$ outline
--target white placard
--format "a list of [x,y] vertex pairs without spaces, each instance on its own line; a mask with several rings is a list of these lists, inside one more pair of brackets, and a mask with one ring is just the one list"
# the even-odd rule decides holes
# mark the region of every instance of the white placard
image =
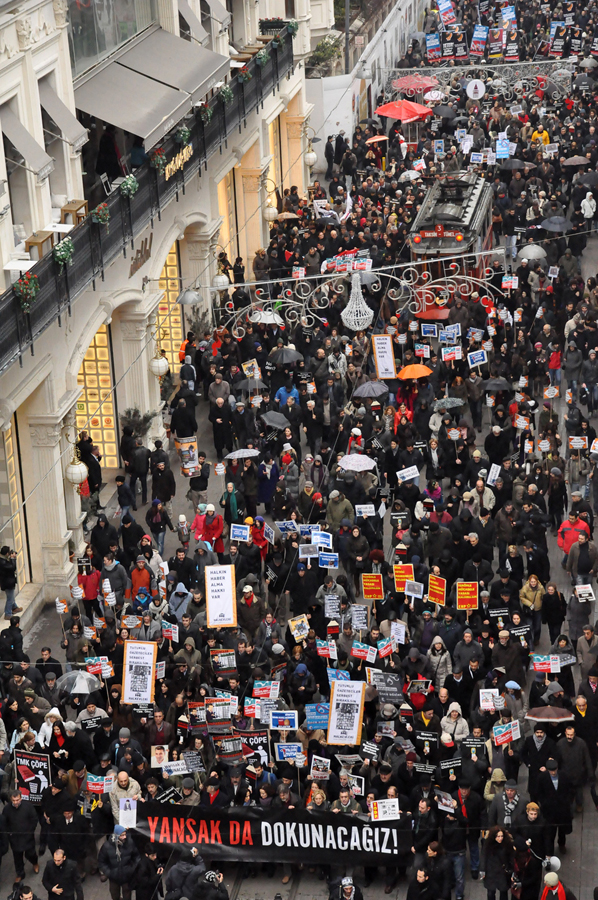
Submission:
[[205,567],[205,588],[207,619],[207,628],[237,627],[235,565],[211,565]]
[[374,504],[365,504],[363,505],[356,505],[355,510],[357,517],[370,516],[375,516],[375,509]]
[[125,641],[123,663],[122,702],[126,704],[153,703],[154,699],[154,671],[157,654],[157,646],[156,642]]
[[396,473],[397,478],[399,482],[403,482],[409,480],[413,480],[419,477],[419,471],[416,465],[409,467],[404,469]]
[[500,473],[501,466],[497,464],[492,464],[490,470],[488,477],[486,482],[488,486],[494,486],[498,477]]
[[366,682],[346,681],[333,681],[330,696],[330,707],[327,744],[344,745],[348,744],[354,746],[360,744],[363,716]]
[[377,377],[380,379],[393,379],[397,377],[393,347],[393,339],[391,335],[385,334],[381,335],[372,335],[372,346]]
[[385,820],[398,819],[400,815],[399,802],[397,798],[393,798],[384,800],[373,801],[370,815],[371,821],[381,821]]

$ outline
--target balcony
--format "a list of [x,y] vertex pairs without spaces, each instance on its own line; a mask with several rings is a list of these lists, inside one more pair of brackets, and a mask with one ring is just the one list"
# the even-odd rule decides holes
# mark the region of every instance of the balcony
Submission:
[[[194,153],[178,168],[170,166],[163,175],[148,162],[134,171],[140,188],[131,199],[123,198],[117,187],[106,199],[110,215],[108,226],[92,222],[91,215],[69,233],[74,245],[73,263],[61,268],[49,253],[29,270],[38,277],[40,289],[29,312],[24,312],[13,287],[0,295],[0,374],[19,358],[20,365],[25,352],[34,353],[34,342],[56,319],[61,325],[61,316],[70,315],[72,302],[91,285],[95,291],[97,281],[103,279],[105,269],[122,253],[126,255],[127,246],[155,219],[159,219],[163,210],[185,192],[185,186],[194,176],[206,171],[210,158],[227,146],[227,140],[235,131],[242,132],[250,113],[257,109],[270,92],[274,95],[284,77],[290,77],[293,67],[292,35],[284,29],[279,33],[285,36],[284,42],[276,48],[266,44],[271,57],[261,69],[253,58],[246,66],[252,76],[250,81],[241,84],[236,76],[231,79],[232,100],[224,105],[216,95],[207,103],[213,114],[209,122],[204,122],[200,110],[196,110],[190,123],[184,122],[191,131],[189,145]],[[172,162],[182,149],[171,134],[161,144],[168,162]]]

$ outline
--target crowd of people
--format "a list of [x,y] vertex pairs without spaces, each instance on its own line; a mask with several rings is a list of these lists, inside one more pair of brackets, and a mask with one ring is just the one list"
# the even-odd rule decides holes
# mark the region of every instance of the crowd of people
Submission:
[[[197,466],[182,497],[169,448],[158,440],[151,450],[126,426],[119,446],[125,472],[115,479],[120,518],[112,524],[100,505],[101,455],[86,431],[79,435],[78,450],[90,473],[86,489],[95,519],[62,627],[61,648],[44,645],[35,663],[25,651],[15,595],[17,555],[7,546],[0,553],[0,587],[6,592],[5,628],[0,635],[2,705],[0,711],[1,790],[0,855],[12,851],[15,873],[14,900],[35,900],[24,862],[37,874],[46,851],[42,882],[50,900],[83,900],[83,881],[96,873],[115,899],[228,900],[222,874],[194,848],[166,854],[121,823],[123,799],[211,809],[304,810],[370,819],[376,801],[398,799],[399,849],[390,867],[303,866],[330,883],[331,898],[358,900],[376,880],[387,894],[405,885],[407,900],[464,900],[468,878],[482,880],[489,900],[576,900],[557,870],[572,831],[580,828],[589,784],[593,801],[598,747],[598,647],[593,604],[598,551],[593,539],[598,503],[598,454],[592,417],[598,412],[598,281],[581,277],[580,257],[594,238],[598,111],[591,68],[576,64],[591,84],[554,97],[543,89],[516,97],[520,113],[500,93],[472,102],[463,79],[453,78],[443,116],[427,117],[411,147],[400,124],[371,120],[352,134],[328,137],[326,188],[317,180],[308,199],[291,186],[280,199],[280,210],[297,216],[273,222],[269,246],[257,252],[252,272],[277,300],[295,268],[312,280],[314,291],[297,323],[259,324],[242,315],[254,303],[242,260],[219,259],[231,281],[217,330],[187,336],[181,347],[177,388],[169,403],[171,437],[198,438]],[[411,259],[407,237],[426,191],[437,176],[456,175],[470,166],[492,184],[494,245],[505,244],[485,278],[490,305],[464,277],[451,302],[446,324],[460,326],[461,359],[443,361],[437,339],[426,336],[401,295],[387,291],[386,268]],[[278,709],[298,711],[297,729],[268,731],[265,754],[231,761],[207,723],[192,726],[194,708],[218,696],[230,699],[230,736],[260,731],[253,700],[256,682],[279,682]],[[338,675],[367,684],[360,746],[328,746],[326,728],[311,721],[312,704],[327,702]],[[361,251],[381,273],[361,288],[373,316],[371,330],[353,332],[342,323],[351,283],[333,292],[321,274],[327,261],[346,251]],[[155,701],[148,710],[123,702],[124,646],[134,640],[156,643]],[[215,564],[234,564],[237,627],[207,627],[205,571]],[[542,49],[550,17],[539,3],[518,5],[523,57]],[[389,334],[398,375],[379,383],[372,353],[372,334]],[[470,161],[505,133],[515,148],[509,168]],[[327,534],[338,564],[330,568],[300,550],[312,540],[307,525]],[[101,687],[65,689],[63,675],[90,668],[89,659],[103,658]],[[27,754],[48,755],[50,769],[36,804],[28,787]],[[275,744],[301,743],[306,764],[277,760]],[[577,15],[588,53],[595,15],[589,7]],[[381,591],[371,603],[364,598],[363,575],[380,575]],[[456,3],[457,19],[471,29],[478,5]],[[461,114],[472,140],[468,151],[455,136],[455,114]],[[167,771],[188,752],[200,762],[184,775]],[[459,584],[475,585],[478,602],[463,610]],[[484,346],[488,361],[470,369],[466,354]],[[218,652],[229,650],[235,665],[221,672]],[[282,860],[282,883],[289,884],[297,868]],[[398,65],[419,64],[416,43]],[[503,289],[503,276],[511,267],[518,287]],[[389,703],[383,690],[393,683],[400,697]],[[396,566],[409,566],[412,594]],[[235,526],[247,526],[247,539],[232,538]],[[164,548],[167,531],[176,547],[170,556]],[[258,863],[246,863],[244,875],[258,874]],[[560,231],[544,224],[560,216]],[[275,876],[274,858],[262,870]]]

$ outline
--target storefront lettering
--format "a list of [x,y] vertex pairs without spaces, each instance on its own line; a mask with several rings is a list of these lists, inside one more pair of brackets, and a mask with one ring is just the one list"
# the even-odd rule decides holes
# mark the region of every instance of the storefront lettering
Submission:
[[153,231],[148,238],[146,238],[142,241],[141,246],[137,251],[131,262],[129,276],[129,278],[133,276],[151,257],[153,238]]
[[178,170],[182,169],[186,161],[190,159],[193,154],[193,149],[192,145],[187,145],[168,163],[165,169],[165,180],[168,181]]

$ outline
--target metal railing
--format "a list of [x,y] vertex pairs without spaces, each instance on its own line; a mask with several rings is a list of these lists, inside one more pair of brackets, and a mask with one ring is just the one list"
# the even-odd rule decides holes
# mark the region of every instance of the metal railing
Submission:
[[[157,219],[166,206],[185,192],[185,185],[196,175],[201,177],[211,157],[226,147],[230,136],[236,131],[243,133],[249,114],[260,107],[270,91],[274,96],[283,77],[290,77],[293,67],[292,36],[283,29],[284,41],[275,48],[269,43],[265,45],[271,58],[261,68],[254,58],[246,65],[252,79],[242,84],[236,76],[231,79],[232,100],[224,105],[216,94],[207,104],[212,111],[210,122],[203,122],[200,109],[194,112],[189,143],[193,150],[191,157],[168,178],[146,162],[134,172],[140,188],[130,200],[121,196],[118,187],[105,199],[111,216],[107,225],[94,223],[90,215],[69,233],[75,250],[71,264],[61,268],[50,253],[31,266],[30,271],[38,277],[40,289],[28,313],[22,310],[19,299],[12,287],[0,296],[0,373],[18,359],[22,365],[23,354],[28,350],[34,353],[34,342],[46,328],[65,314],[70,315],[72,303],[91,283],[95,291],[97,279],[103,280],[105,270],[121,252],[126,258],[128,246],[132,248],[134,238]],[[174,131],[161,144],[168,162],[172,161],[183,148],[174,139]]]

